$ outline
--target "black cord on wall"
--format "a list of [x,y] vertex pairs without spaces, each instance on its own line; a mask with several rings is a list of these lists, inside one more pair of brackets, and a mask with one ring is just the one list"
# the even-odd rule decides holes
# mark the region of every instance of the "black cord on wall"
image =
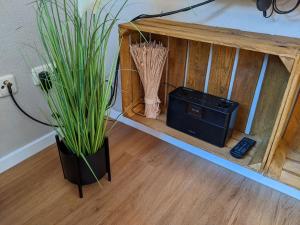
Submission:
[[12,84],[11,83],[7,83],[7,85],[6,85],[8,89],[9,94],[14,103],[19,110],[25,115],[32,120],[43,125],[51,127],[60,127],[58,126],[54,125],[43,122],[33,117],[23,110],[21,106],[18,104],[13,95],[12,86]]
[[[205,0],[207,1],[190,6],[177,10],[167,12],[158,14],[151,14],[153,15],[146,14],[142,14],[138,16],[131,20],[131,23],[140,19],[155,18],[165,17],[183,12],[186,12],[199,7],[210,3],[216,1],[214,0]],[[119,71],[120,63],[120,56],[118,56],[117,62],[116,64],[115,77],[111,95],[107,108],[108,109],[112,108],[115,104],[117,96],[118,80]],[[43,125],[53,127],[59,127],[59,126],[46,123],[39,120],[30,115],[22,109],[22,107],[18,104],[13,95],[12,88],[11,89],[12,84],[8,83],[7,86],[10,96],[12,99],[17,108],[26,116],[32,120]]]

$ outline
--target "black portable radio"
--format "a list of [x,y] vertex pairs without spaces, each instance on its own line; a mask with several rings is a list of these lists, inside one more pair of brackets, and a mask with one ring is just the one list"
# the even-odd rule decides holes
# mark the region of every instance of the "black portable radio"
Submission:
[[176,89],[169,94],[169,100],[167,116],[167,125],[175,129],[220,147],[224,147],[227,140],[231,137],[235,122],[239,105],[238,103],[188,88],[181,87]]

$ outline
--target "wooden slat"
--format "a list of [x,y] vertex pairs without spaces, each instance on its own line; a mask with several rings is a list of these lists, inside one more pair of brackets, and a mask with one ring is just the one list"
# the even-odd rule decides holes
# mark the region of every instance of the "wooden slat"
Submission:
[[280,58],[283,63],[289,72],[291,72],[294,64],[294,60],[295,62],[294,58],[292,58],[281,56]]
[[122,24],[121,27],[134,30],[138,28],[139,30],[151,33],[155,33],[168,36],[173,37],[221,45],[243,49],[255,51],[294,58],[296,57],[300,50],[300,39],[255,33],[232,29],[216,27],[211,27],[202,25],[178,22],[159,19],[146,19],[135,22],[135,27],[130,23]]
[[287,157],[288,159],[296,161],[300,163],[300,152],[296,151],[289,151],[287,155]]
[[231,97],[231,100],[238,102],[240,104],[235,128],[242,132],[244,132],[247,124],[248,118],[252,103],[256,88],[259,76],[263,62],[264,58],[264,54],[251,51],[244,50],[240,50],[239,60],[234,84]]
[[286,171],[284,170],[281,175],[280,180],[285,183],[289,185],[293,186],[299,189],[300,189],[300,177],[288,171]]
[[300,131],[300,100],[299,96],[293,111],[291,118],[288,124],[287,129],[283,138],[281,139],[272,159],[269,169],[269,175],[276,176],[273,178],[278,178],[283,179],[283,183],[284,182],[288,181],[288,184],[292,185],[297,187],[298,182],[293,179],[286,179],[291,175],[293,177],[297,176],[300,181],[300,153],[298,152],[300,147],[300,137],[299,139]]
[[[300,80],[299,78],[299,80],[298,86],[295,91],[294,89],[294,94],[290,100],[290,106],[289,110],[288,110],[285,118],[284,119],[281,132],[281,136],[283,135],[286,130],[287,127],[290,119],[291,119],[292,114],[294,110],[294,108],[296,104],[299,97]],[[299,67],[298,67],[300,70],[300,60],[299,63]],[[296,115],[299,115],[298,111],[296,114]],[[295,117],[297,118],[299,116]],[[300,71],[299,72],[300,74]]]
[[268,176],[269,176],[275,179],[279,179],[282,173],[282,170],[284,165],[286,161],[286,157],[287,153],[289,150],[287,143],[283,140],[281,140],[278,146],[278,150],[274,155],[274,157],[268,171]]
[[235,58],[236,49],[217,45],[213,45],[213,52],[211,70],[208,88],[208,93],[215,95],[220,97],[227,98],[228,91],[230,83],[232,72],[234,62]]
[[[158,95],[161,101],[161,111],[162,113],[165,112],[166,105],[167,99],[167,84],[168,62],[168,58],[165,64],[161,80],[161,84],[159,90]],[[163,46],[168,48],[169,50],[169,40],[167,36],[164,36],[155,34],[151,34],[151,41],[156,41],[163,44]]]
[[[289,80],[283,99],[274,127],[270,141],[268,145],[266,153],[263,161],[263,165],[265,168],[267,170],[272,161],[274,154],[279,143],[281,139],[287,123],[289,118],[288,118],[293,108],[295,100],[299,91],[300,73],[300,56],[297,56],[292,73],[291,74]],[[276,90],[277,93],[277,89],[272,89]]]
[[184,85],[185,75],[186,60],[187,52],[187,47],[188,45],[186,40],[175,38],[170,38],[169,41],[169,46],[168,67],[168,73],[167,77],[168,89],[168,93],[169,93],[176,88],[174,87],[179,87]]
[[255,116],[252,127],[252,134],[256,135],[257,134],[261,134],[265,132],[269,132],[271,128],[272,129],[276,119],[277,113],[281,104],[282,99],[287,85],[288,77],[286,69],[277,56],[270,56],[260,96]]
[[298,94],[297,102],[296,103],[292,114],[287,127],[284,137],[283,137],[285,141],[286,141],[291,149],[295,151],[299,151],[300,153],[300,95]]
[[204,90],[205,82],[206,75],[209,58],[210,50],[210,44],[200,42],[190,41],[189,42],[189,55],[188,72],[186,82],[186,86],[193,89],[197,90],[202,91]]
[[299,181],[300,179],[300,163],[289,159],[287,159],[284,164],[283,169],[287,171],[289,171],[299,176]]
[[[270,175],[276,174],[276,178],[280,177],[280,180],[289,184],[290,185],[300,188],[299,184],[300,176],[300,152],[299,154],[300,146],[300,137],[299,139],[300,131],[300,98],[298,93],[298,97],[295,106],[291,105],[293,109],[286,130],[282,139],[280,139],[279,144],[273,154],[270,166],[268,169]],[[285,143],[283,148],[282,143]]]
[[257,172],[261,170],[261,163],[255,163],[257,164],[253,164],[249,165],[249,168],[255,170],[253,171],[257,171]]
[[[134,61],[131,56],[131,71],[132,98],[132,105],[133,107],[140,103],[142,103],[144,95],[143,86],[141,82],[137,68]],[[130,41],[131,45],[141,43],[141,36],[139,32],[131,32],[130,39]]]
[[130,43],[130,33],[125,30],[121,29],[120,30],[120,35],[121,33],[120,40],[120,46],[121,44],[120,53],[120,66],[121,74],[122,85],[121,83],[122,89],[122,109],[124,114],[129,116],[132,115],[131,109],[132,105],[132,99],[133,101],[132,92],[131,71],[131,67],[132,63],[131,60],[130,47],[129,49]]
[[287,85],[288,79],[289,77],[286,69],[280,60],[278,56],[270,56],[261,92],[260,97],[256,111],[255,117],[253,123],[251,133],[256,136],[256,135],[262,137],[262,145],[258,147],[259,149],[255,159],[261,162],[264,157],[269,140],[271,136],[272,132],[279,110]]

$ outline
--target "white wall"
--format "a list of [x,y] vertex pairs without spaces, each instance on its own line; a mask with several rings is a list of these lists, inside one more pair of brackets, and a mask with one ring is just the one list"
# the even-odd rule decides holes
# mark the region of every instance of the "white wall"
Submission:
[[[216,0],[216,1],[205,6],[193,10],[189,12],[178,14],[167,18],[182,21],[205,24],[214,26],[218,26],[238,29],[256,32],[296,37],[300,37],[300,28],[299,24],[300,16],[300,8],[294,13],[287,15],[276,15],[269,19],[265,19],[262,15],[263,14],[256,9],[256,0]],[[141,13],[155,13],[178,9],[190,5],[198,3],[205,0],[174,0],[170,1],[166,0],[129,0],[126,8],[121,17],[121,21],[125,22]],[[81,0],[85,2],[83,6],[87,7],[93,0]],[[297,0],[280,0],[283,2],[294,2]],[[123,2],[122,0],[118,2]]]
[[[37,33],[35,28],[34,11],[25,3],[32,2],[31,0],[0,0],[0,75],[11,73],[16,75],[19,91],[16,97],[26,110],[37,117],[44,118],[41,110],[45,112],[47,108],[43,102],[40,93],[38,89],[32,85],[29,68],[20,54],[20,49],[25,47],[23,43],[32,44],[38,43]],[[300,28],[299,24],[300,16],[300,11],[284,16],[276,16],[271,19],[266,19],[262,17],[261,13],[256,10],[255,1],[251,0],[216,0],[216,2],[188,13],[183,13],[168,18],[182,21],[205,24],[215,26],[234,28],[243,30],[296,37],[300,37]],[[0,99],[0,158],[17,148],[49,132],[49,129],[29,120],[16,110],[9,98]],[[200,2],[195,0],[130,0],[122,14],[120,22],[125,22],[141,13],[155,13],[163,11],[172,10],[192,4]],[[35,57],[35,53],[26,50],[26,57],[31,59],[30,65],[39,65],[39,60]],[[111,49],[117,49],[118,37],[116,28],[111,39]],[[81,7],[86,7],[94,0],[80,0]],[[116,109],[121,109],[119,97]]]
[[[23,106],[25,110],[38,118],[44,119],[43,112],[47,112],[47,108],[42,98],[39,90],[33,86],[30,73],[30,67],[41,64],[39,60],[36,56],[35,52],[25,45],[39,46],[38,36],[36,31],[34,11],[31,6],[28,6],[29,0],[0,0],[0,76],[7,74],[14,74],[17,80],[18,92],[15,97],[18,102]],[[16,109],[9,97],[4,98],[0,98],[0,158],[14,150],[40,137],[49,132],[49,128],[37,124],[29,120]]]

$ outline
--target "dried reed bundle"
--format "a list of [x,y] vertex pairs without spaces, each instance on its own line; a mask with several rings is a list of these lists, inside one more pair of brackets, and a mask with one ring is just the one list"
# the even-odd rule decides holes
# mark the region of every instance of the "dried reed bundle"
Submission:
[[144,98],[145,102],[145,114],[146,118],[150,118],[155,119],[157,118],[160,112],[159,103],[160,105],[160,100],[158,96],[158,92],[162,75],[163,69],[167,58],[168,50],[160,42],[159,44],[155,42],[146,43],[136,44],[130,46],[130,51],[138,70],[140,78],[144,88],[145,96]]

